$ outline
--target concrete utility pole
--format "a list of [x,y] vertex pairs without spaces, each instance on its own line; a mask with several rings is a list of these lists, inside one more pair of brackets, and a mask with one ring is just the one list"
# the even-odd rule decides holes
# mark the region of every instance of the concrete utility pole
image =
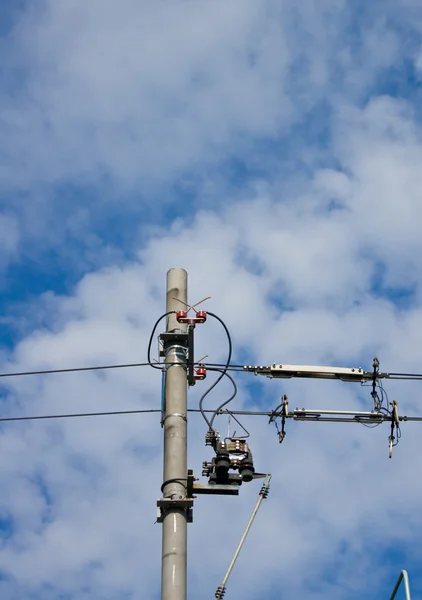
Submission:
[[[186,501],[187,491],[187,377],[186,372],[187,356],[186,325],[178,323],[175,313],[167,316],[166,327],[166,337],[164,337],[165,368],[164,447],[164,461],[161,509],[162,513],[162,585],[161,600],[186,600],[187,546],[187,526],[189,511],[189,501]],[[187,304],[187,273],[184,269],[174,268],[167,272],[167,292],[166,312],[183,310],[183,307],[174,297]]]

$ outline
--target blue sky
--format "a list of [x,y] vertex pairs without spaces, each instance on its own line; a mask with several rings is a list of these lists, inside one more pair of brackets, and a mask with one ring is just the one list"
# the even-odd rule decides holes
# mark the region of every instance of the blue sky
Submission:
[[[421,163],[422,16],[419,3],[412,0],[373,2],[291,0],[161,1],[64,0],[4,1],[0,8],[0,371],[143,361],[151,326],[164,310],[165,272],[176,265],[189,272],[189,297],[192,302],[209,295],[208,308],[226,320],[234,339],[234,362],[328,364],[369,368],[376,353],[384,371],[422,372]],[[159,598],[160,528],[153,525],[161,475],[161,428],[154,416],[5,424],[0,427],[0,595],[8,600]],[[230,581],[226,598],[301,598],[305,600],[387,598],[402,567],[409,570],[414,597],[421,593],[421,461],[419,425],[406,423],[392,461],[388,461],[388,429],[290,422],[283,446],[265,419],[246,419],[256,466],[273,473],[272,491],[257,520]],[[160,374],[151,370],[120,371],[2,380],[2,414],[19,415],[160,407]],[[252,508],[258,489],[253,483],[236,499],[199,498],[190,530],[189,597],[213,596]],[[287,392],[291,407],[371,409],[371,398],[364,387],[308,381],[263,382],[239,374],[236,407],[274,408]],[[221,331],[212,322],[198,330],[197,352],[216,362],[224,360],[226,349]],[[419,384],[388,382],[389,399],[397,399],[402,414],[421,414]],[[206,426],[194,415],[189,426],[190,465],[198,472],[202,461],[210,458],[203,442]],[[208,404],[218,403],[230,389],[222,385]],[[190,406],[197,407],[201,384],[190,393]]]

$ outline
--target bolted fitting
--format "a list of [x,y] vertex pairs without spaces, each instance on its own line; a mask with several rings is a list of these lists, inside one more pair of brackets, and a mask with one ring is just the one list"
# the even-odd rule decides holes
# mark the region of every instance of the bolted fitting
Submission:
[[219,440],[219,433],[213,430],[207,432],[205,438],[205,445],[211,446],[214,448],[216,447],[217,443]]
[[209,476],[213,466],[211,462],[204,461],[202,465],[202,476],[206,476],[207,477]]

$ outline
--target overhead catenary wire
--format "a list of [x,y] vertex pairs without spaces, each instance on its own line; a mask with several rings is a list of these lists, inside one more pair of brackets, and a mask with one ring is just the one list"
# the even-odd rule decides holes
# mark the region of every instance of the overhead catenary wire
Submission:
[[140,414],[155,413],[162,412],[158,409],[136,409],[138,410],[115,411],[110,411],[86,413],[72,413],[64,414],[46,415],[32,416],[10,417],[1,417],[0,422],[26,421],[35,420],[51,419],[70,418],[88,417],[112,415],[119,415]]
[[[128,415],[154,413],[162,413],[161,409],[138,409],[136,410],[112,411],[107,411],[87,413],[72,413],[64,414],[42,415],[34,416],[0,417],[0,422],[27,421],[34,420],[66,418],[83,417],[105,416]],[[203,412],[212,414],[225,415],[262,416],[268,416],[272,413],[263,411],[247,411],[245,410],[233,411],[217,409],[217,410],[208,409],[201,411],[198,409],[188,409],[188,412],[193,413],[201,413]]]
[[90,371],[103,370],[125,368],[143,367],[150,366],[150,363],[131,363],[125,364],[105,365],[99,366],[81,367],[67,368],[51,369],[32,371],[16,372],[0,373],[0,378],[23,376],[34,375],[41,375],[63,373]]
[[[158,361],[155,363],[151,362],[114,364],[108,365],[81,367],[76,367],[36,370],[0,373],[0,378],[36,375],[42,375],[77,372],[105,370],[124,368],[152,367],[160,370],[164,367],[164,363]],[[245,365],[235,364],[202,362],[200,363],[211,370],[211,367],[216,367],[224,370],[251,374],[251,371],[245,371]],[[413,374],[389,373],[387,379],[401,380],[403,381],[410,380],[422,380],[422,374]]]
[[[33,420],[72,418],[85,417],[108,416],[146,414],[161,413],[161,409],[141,409],[114,411],[105,411],[85,413],[72,413],[60,414],[38,415],[27,416],[5,417],[0,417],[0,422],[28,421]],[[283,412],[266,411],[230,410],[219,407],[216,409],[187,409],[187,412],[201,414],[205,413],[215,415],[261,416],[274,418],[283,416]],[[400,422],[422,422],[422,416],[418,417],[408,416],[404,415],[399,417]],[[380,423],[385,422],[390,420],[389,415],[384,415]],[[288,413],[285,418],[295,418],[294,413]],[[360,423],[362,421],[356,420],[352,422]],[[330,422],[322,420],[319,422]],[[317,420],[312,422],[318,422]]]
[[[105,370],[124,368],[128,368],[147,367],[152,366],[161,369],[164,367],[164,363],[160,362],[154,363],[147,362],[143,363],[137,363],[119,364],[95,366],[51,369],[0,373],[0,378],[16,377],[20,376],[41,375],[55,374],[77,372]],[[211,367],[224,368],[229,371],[243,372],[243,365],[228,365],[225,363],[200,363],[211,370]],[[172,363],[165,363],[168,365]]]

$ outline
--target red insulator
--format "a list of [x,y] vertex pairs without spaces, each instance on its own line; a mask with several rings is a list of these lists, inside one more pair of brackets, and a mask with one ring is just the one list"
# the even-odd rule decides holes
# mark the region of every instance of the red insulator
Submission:
[[178,322],[190,325],[194,325],[204,323],[206,320],[206,311],[198,311],[194,317],[188,317],[186,311],[180,311],[176,313],[176,318]]
[[206,368],[204,367],[199,367],[195,372],[195,379],[198,380],[202,380],[206,378]]

